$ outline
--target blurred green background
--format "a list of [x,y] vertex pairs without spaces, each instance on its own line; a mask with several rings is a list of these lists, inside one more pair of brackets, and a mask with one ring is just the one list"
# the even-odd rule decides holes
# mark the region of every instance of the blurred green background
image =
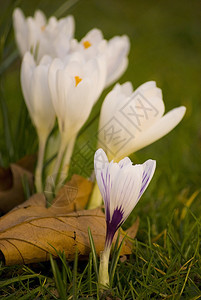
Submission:
[[[1,164],[5,165],[20,158],[20,156],[37,151],[37,142],[34,130],[31,125],[27,115],[21,92],[19,76],[20,64],[19,56],[6,71],[2,72],[4,64],[16,49],[12,26],[12,7],[18,6],[22,8],[26,16],[31,15],[37,9],[43,10],[48,17],[56,12],[59,18],[71,13],[75,18],[76,24],[75,38],[80,39],[91,29],[96,27],[101,29],[106,39],[111,38],[115,35],[127,34],[131,42],[131,48],[129,56],[129,67],[119,82],[131,81],[135,88],[146,81],[155,80],[163,92],[166,111],[184,104],[187,108],[187,112],[184,118],[177,128],[167,136],[133,155],[132,159],[139,164],[149,158],[155,159],[157,163],[157,171],[152,183],[134,212],[142,216],[148,213],[153,219],[165,209],[167,216],[160,218],[159,222],[166,222],[169,215],[177,203],[200,188],[201,170],[201,159],[200,155],[201,141],[201,130],[200,126],[201,114],[201,85],[200,81],[201,69],[201,2],[196,0],[172,1],[163,1],[109,0],[92,0],[68,1],[69,9],[66,13],[65,9],[58,10],[65,1],[55,0],[15,1],[1,0],[0,18],[1,22],[1,51],[1,71],[1,97],[6,102],[11,130],[10,141],[5,138],[6,133],[3,126],[3,114],[0,114],[0,138]],[[80,144],[90,138],[91,132],[96,133],[98,121],[97,118],[84,133],[80,139]],[[90,121],[95,117],[106,93],[112,88],[110,87],[103,95],[90,116]],[[14,156],[5,146],[13,143]],[[200,207],[198,198],[194,208],[196,212]],[[23,135],[19,134],[18,128],[22,128]]]

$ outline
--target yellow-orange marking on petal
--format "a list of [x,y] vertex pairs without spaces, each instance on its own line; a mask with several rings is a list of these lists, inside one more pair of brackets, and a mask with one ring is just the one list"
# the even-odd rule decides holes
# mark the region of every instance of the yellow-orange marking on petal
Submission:
[[84,48],[86,49],[90,47],[91,45],[92,44],[88,41],[84,41],[83,44]]
[[81,80],[82,82],[82,78],[81,78],[78,76],[73,77],[75,78],[75,86],[77,86],[78,85]]
[[44,24],[42,27],[41,25],[41,30],[42,32],[45,31],[46,26]]

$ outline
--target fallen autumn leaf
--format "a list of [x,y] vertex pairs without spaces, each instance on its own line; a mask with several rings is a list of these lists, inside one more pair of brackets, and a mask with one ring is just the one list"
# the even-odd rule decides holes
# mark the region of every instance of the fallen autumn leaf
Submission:
[[[93,210],[84,210],[87,201],[91,191],[92,185],[88,180],[77,175],[74,175],[71,181],[66,184],[60,191],[50,208],[46,208],[46,200],[43,194],[35,194],[28,200],[11,211],[0,219],[0,250],[5,261],[6,265],[44,261],[49,260],[49,253],[52,253],[56,258],[57,254],[54,248],[58,251],[64,251],[67,259],[71,260],[74,256],[77,247],[80,256],[88,256],[90,250],[90,246],[88,238],[88,227],[90,227],[98,255],[103,250],[105,239],[105,218],[104,214],[100,208]],[[126,242],[122,250],[122,254],[130,254],[132,245]],[[75,195],[71,192],[71,196],[67,196],[66,191],[77,185],[77,190],[76,197],[71,201]]]

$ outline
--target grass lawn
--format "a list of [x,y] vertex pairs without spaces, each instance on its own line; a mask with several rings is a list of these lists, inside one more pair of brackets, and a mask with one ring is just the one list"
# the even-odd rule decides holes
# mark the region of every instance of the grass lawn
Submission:
[[[201,107],[201,87],[200,83],[201,65],[201,5],[199,1],[131,0],[80,0],[62,15],[58,9],[64,1],[49,0],[13,1],[5,0],[1,3],[0,20],[0,71],[1,83],[0,92],[1,102],[0,125],[0,164],[5,167],[24,156],[37,151],[36,133],[28,117],[21,91],[19,76],[20,59],[17,55],[12,26],[12,11],[15,5],[21,6],[26,15],[32,15],[35,9],[40,8],[49,16],[56,11],[61,16],[68,14],[74,15],[76,22],[76,38],[80,39],[93,27],[101,28],[107,40],[115,35],[127,34],[131,42],[128,69],[118,82],[132,81],[134,88],[147,81],[154,80],[162,90],[166,111],[184,104],[187,109],[186,115],[176,129],[165,137],[130,156],[134,163],[141,163],[150,158],[157,160],[157,169],[151,184],[125,224],[126,229],[139,215],[140,221],[140,228],[134,241],[133,254],[124,261],[119,260],[110,295],[104,295],[104,299],[201,299],[201,198],[200,194],[201,170],[201,129],[200,125]],[[90,256],[89,261],[74,263],[57,262],[61,273],[60,281],[54,268],[56,264],[47,262],[25,266],[0,266],[0,297],[10,299],[97,299],[97,291],[95,275]],[[97,131],[98,113],[102,102],[110,87],[103,94],[93,110],[87,123],[82,130],[77,142],[75,151]],[[71,167],[71,173],[76,172]]]

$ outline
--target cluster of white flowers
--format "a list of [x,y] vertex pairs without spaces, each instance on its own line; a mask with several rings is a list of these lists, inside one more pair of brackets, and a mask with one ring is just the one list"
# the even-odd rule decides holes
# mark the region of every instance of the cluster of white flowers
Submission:
[[93,106],[96,102],[104,89],[118,79],[124,72],[128,64],[128,55],[130,44],[127,36],[117,36],[108,41],[105,40],[101,31],[97,29],[92,29],[80,42],[74,39],[74,18],[71,16],[58,20],[52,16],[48,21],[41,11],[36,11],[34,17],[25,18],[21,10],[18,8],[14,10],[13,16],[16,41],[22,58],[21,77],[21,82],[23,94],[32,120],[36,128],[39,139],[39,152],[38,165],[36,169],[36,187],[39,192],[43,191],[42,178],[42,174],[43,158],[47,139],[55,123],[55,116],[57,117],[61,138],[58,156],[54,169],[54,174],[58,173],[63,159],[63,171],[67,172],[75,140],[80,129],[86,121],[90,113]]
[[[43,192],[42,174],[45,149],[47,140],[55,124],[55,120],[57,117],[60,136],[60,144],[52,173],[56,174],[62,171],[67,175],[74,144],[79,131],[86,121],[94,105],[99,98],[103,90],[121,77],[128,65],[128,56],[130,45],[128,36],[116,36],[106,42],[102,33],[99,29],[92,29],[78,42],[74,37],[74,20],[72,16],[58,20],[52,16],[48,21],[42,11],[36,11],[34,17],[25,18],[21,10],[18,8],[14,10],[13,17],[16,41],[22,58],[21,75],[21,85],[26,104],[39,138],[39,152],[35,180],[37,192]],[[107,286],[109,282],[108,273],[108,262],[112,240],[116,231],[123,223],[139,200],[149,183],[155,171],[155,161],[149,160],[142,165],[133,165],[127,156],[161,138],[174,128],[181,120],[185,113],[185,107],[181,106],[172,110],[164,115],[165,108],[161,90],[157,87],[155,82],[151,81],[142,85],[134,91],[131,82],[127,82],[121,85],[117,83],[108,94],[103,102],[100,114],[98,137],[98,148],[103,148],[96,151],[94,163],[97,182],[88,207],[93,208],[101,204],[103,198],[105,205],[107,229],[105,248],[101,258],[99,283]]]

